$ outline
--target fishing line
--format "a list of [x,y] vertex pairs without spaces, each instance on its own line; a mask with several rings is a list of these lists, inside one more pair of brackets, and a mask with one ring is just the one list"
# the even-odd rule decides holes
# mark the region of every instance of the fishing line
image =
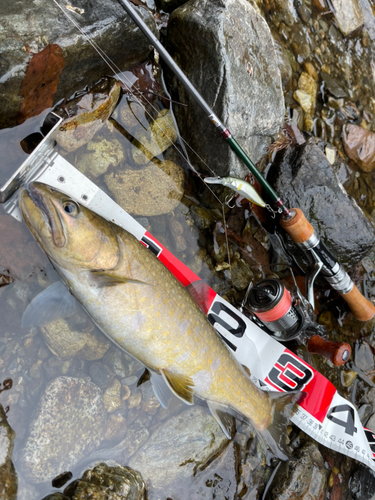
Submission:
[[[229,264],[230,266],[230,253],[226,229],[226,220],[224,210],[224,204],[215,193],[204,181],[203,175],[195,169],[188,158],[174,143],[157,122],[151,115],[142,102],[131,89],[132,84],[128,77],[125,75],[117,65],[100,47],[79,25],[63,8],[58,2],[57,0],[52,0],[55,4],[63,13],[67,18],[86,39],[98,54],[111,70],[115,76],[117,76],[126,87],[133,98],[141,107],[146,114],[154,123],[178,153],[186,162],[194,173],[198,176],[205,186],[211,193],[223,208],[223,220],[227,246],[227,251]],[[178,132],[180,139],[199,159],[208,169],[212,174],[216,175],[214,171],[200,156],[192,147],[188,142],[184,140],[180,133]],[[143,94],[143,98],[156,113],[160,112]],[[128,84],[125,79],[129,82]]]

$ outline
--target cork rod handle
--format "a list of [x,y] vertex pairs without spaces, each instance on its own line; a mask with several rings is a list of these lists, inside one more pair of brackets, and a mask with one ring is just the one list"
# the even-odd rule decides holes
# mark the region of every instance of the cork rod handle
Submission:
[[318,335],[313,335],[310,339],[307,345],[308,351],[311,353],[319,354],[332,362],[336,366],[340,366],[346,363],[349,359],[351,355],[351,346],[347,343],[342,343],[329,341],[323,338]]
[[[295,213],[294,217],[288,220],[281,218],[280,224],[297,244],[307,241],[314,234],[314,229],[305,217],[302,211],[296,207],[292,209]],[[355,318],[360,321],[365,322],[371,319],[375,316],[375,308],[374,304],[365,298],[359,291],[353,283],[353,289],[349,292],[341,295],[349,306]]]

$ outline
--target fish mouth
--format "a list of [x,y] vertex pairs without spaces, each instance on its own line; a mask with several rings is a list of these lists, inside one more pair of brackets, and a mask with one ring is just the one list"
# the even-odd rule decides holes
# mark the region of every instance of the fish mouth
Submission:
[[[56,203],[53,199],[48,197],[48,193],[43,193],[42,189],[50,189],[46,186],[43,185],[41,190],[35,183],[31,183],[24,187],[27,193],[27,194],[36,207],[41,211],[44,220],[52,237],[52,239],[55,245],[60,248],[66,244],[66,239],[63,225]],[[32,223],[29,216],[22,210],[25,220],[27,219],[30,225]]]

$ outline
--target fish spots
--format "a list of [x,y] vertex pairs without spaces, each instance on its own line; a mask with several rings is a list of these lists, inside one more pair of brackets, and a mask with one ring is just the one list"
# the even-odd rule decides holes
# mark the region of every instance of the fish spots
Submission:
[[166,304],[170,303],[169,302],[169,300],[167,297],[164,302]]
[[199,370],[196,374],[192,376],[193,381],[195,387],[198,392],[203,391],[207,391],[209,390],[212,383],[212,375],[210,371],[206,370]]
[[161,314],[159,310],[156,314],[157,319],[159,317],[160,317]]
[[220,364],[220,362],[219,358],[216,358],[212,363],[211,367],[214,371],[215,370],[218,368],[219,368]]
[[169,314],[171,317],[174,313],[174,310],[172,309]]

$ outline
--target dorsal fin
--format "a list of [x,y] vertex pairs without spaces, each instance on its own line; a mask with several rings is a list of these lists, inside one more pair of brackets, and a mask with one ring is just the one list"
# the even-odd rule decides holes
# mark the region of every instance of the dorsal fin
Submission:
[[193,380],[189,377],[184,375],[178,374],[173,373],[165,369],[159,369],[162,375],[164,380],[170,389],[176,396],[187,404],[191,406],[194,402],[193,394],[194,394],[193,388],[194,384]]

